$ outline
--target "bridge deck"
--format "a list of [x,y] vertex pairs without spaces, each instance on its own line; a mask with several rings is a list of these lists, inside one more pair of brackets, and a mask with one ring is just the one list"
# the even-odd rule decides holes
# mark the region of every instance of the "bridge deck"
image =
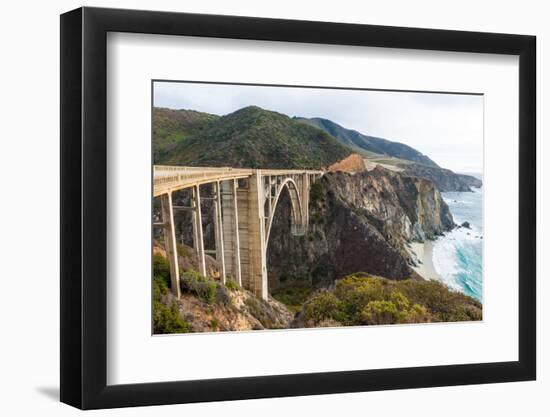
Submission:
[[258,171],[263,176],[285,176],[309,173],[310,174],[322,174],[322,171],[310,170],[287,170],[271,169],[261,170],[224,167],[220,168],[204,167],[166,166],[156,164],[153,168],[154,197],[193,186],[205,184],[220,181],[235,179],[248,178]]

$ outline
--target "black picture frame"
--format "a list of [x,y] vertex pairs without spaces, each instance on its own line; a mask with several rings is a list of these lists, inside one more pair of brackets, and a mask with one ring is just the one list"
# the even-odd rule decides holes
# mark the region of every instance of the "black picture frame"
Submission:
[[[61,401],[81,409],[89,409],[337,393],[532,380],[536,378],[536,118],[536,38],[531,36],[394,27],[163,12],[92,8],[85,7],[63,14],[61,18],[61,306]],[[108,32],[120,32],[311,43],[517,55],[519,59],[519,314],[519,361],[507,362],[264,376],[107,386],[107,304],[106,262],[107,254],[107,180],[106,41]]]

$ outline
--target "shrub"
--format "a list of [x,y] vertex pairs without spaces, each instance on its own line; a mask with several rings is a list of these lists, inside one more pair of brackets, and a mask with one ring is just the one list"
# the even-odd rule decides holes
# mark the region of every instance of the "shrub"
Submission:
[[390,297],[389,297],[391,302],[394,303],[396,307],[400,310],[404,310],[408,309],[409,305],[410,304],[408,299],[401,292],[397,291],[391,293]]
[[313,204],[322,199],[323,195],[323,188],[320,182],[315,182],[311,184],[310,189],[310,202]]
[[167,286],[170,287],[170,266],[169,262],[166,258],[159,254],[153,254],[153,276],[161,278],[165,281]]
[[377,279],[369,277],[363,277],[356,275],[351,275],[341,280],[337,281],[334,293],[341,302],[341,308],[342,315],[340,319],[344,324],[351,325],[357,325],[363,323],[362,315],[365,308],[371,301],[382,300],[386,299],[384,283]]
[[442,283],[437,281],[414,281],[408,280],[395,284],[400,286],[400,290],[412,301],[416,304],[423,305],[431,316],[431,321],[445,322],[454,321],[464,321],[481,320],[482,316],[482,306],[480,302],[459,292],[450,289]]
[[304,305],[302,311],[303,317],[306,321],[310,321],[318,322],[329,319],[337,319],[339,316],[338,312],[340,305],[338,298],[332,293],[327,291],[324,291],[319,293],[312,298]]
[[289,285],[285,285],[275,289],[271,294],[273,298],[282,303],[290,310],[294,312],[300,311],[305,301],[306,301],[313,291],[312,287],[303,283],[298,283],[292,280]]
[[474,299],[458,292],[451,290],[442,283],[435,281],[416,281],[410,280],[394,281],[379,277],[370,277],[365,274],[358,273],[346,277],[336,282],[334,293],[340,303],[337,316],[332,317],[346,325],[368,324],[419,323],[437,321],[462,321],[481,320],[482,316],[481,303]]
[[418,304],[414,304],[411,309],[403,314],[400,320],[401,323],[423,323],[432,321],[432,316],[425,307]]
[[159,300],[162,296],[167,294],[169,289],[166,280],[162,276],[156,275],[153,278],[153,295],[155,300]]
[[201,275],[195,271],[191,270],[189,271],[183,272],[180,278],[183,291],[188,291],[198,296],[202,300],[207,303],[211,303],[215,301],[217,290],[217,286],[215,282]]
[[240,285],[235,281],[231,279],[227,279],[225,285],[229,290],[233,291],[237,291],[241,289]]
[[400,315],[398,309],[394,303],[390,301],[377,300],[369,302],[367,306],[363,310],[361,314],[361,321],[365,324],[373,325],[390,324],[397,323]]
[[157,334],[187,333],[191,331],[191,325],[180,317],[179,311],[177,303],[174,300],[170,305],[166,305],[159,301],[155,300],[153,304],[153,326],[155,335]]

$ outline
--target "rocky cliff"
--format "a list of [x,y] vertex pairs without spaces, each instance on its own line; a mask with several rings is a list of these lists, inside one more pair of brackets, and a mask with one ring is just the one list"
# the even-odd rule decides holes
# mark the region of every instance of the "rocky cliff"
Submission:
[[305,237],[293,237],[289,232],[289,204],[284,195],[277,211],[268,248],[268,272],[270,280],[270,288],[276,288],[287,280],[306,280],[313,286],[330,286],[334,280],[355,272],[365,272],[398,280],[417,276],[411,268],[412,261],[406,249],[407,242],[434,238],[454,227],[452,215],[434,184],[425,179],[403,175],[377,166],[374,170],[352,174],[341,172],[325,174],[312,188],[310,210],[310,229]]
[[427,179],[435,183],[441,192],[451,191],[466,192],[471,191],[471,187],[475,187],[478,188],[482,186],[482,181],[470,175],[458,174],[448,169],[417,164],[404,164],[400,166],[405,174],[412,176],[415,176]]

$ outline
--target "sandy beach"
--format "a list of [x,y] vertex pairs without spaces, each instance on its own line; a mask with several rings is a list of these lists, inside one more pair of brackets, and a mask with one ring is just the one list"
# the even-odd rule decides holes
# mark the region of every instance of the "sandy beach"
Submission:
[[415,261],[418,265],[412,268],[420,275],[426,279],[434,279],[441,280],[440,275],[436,271],[433,262],[432,255],[433,246],[433,242],[428,240],[423,243],[416,242],[410,243],[411,247],[407,249]]

